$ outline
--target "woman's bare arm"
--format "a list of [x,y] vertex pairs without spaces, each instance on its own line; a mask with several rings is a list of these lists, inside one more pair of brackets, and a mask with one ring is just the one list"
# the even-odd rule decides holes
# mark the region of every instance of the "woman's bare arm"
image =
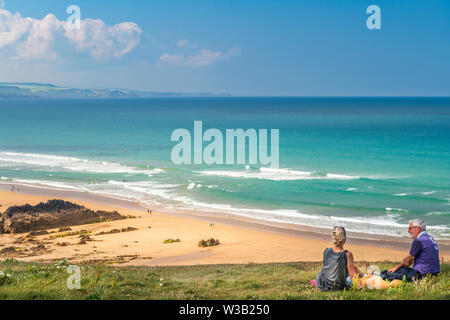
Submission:
[[348,251],[346,254],[347,258],[347,267],[350,278],[353,279],[358,275],[362,275],[362,272],[355,266],[354,261],[353,255],[352,253]]

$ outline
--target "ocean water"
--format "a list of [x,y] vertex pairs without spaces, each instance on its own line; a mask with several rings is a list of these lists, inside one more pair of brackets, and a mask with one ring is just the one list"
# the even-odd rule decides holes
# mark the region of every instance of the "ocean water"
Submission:
[[[322,227],[341,225],[353,231],[406,237],[408,220],[418,217],[426,221],[429,232],[439,239],[450,239],[450,98],[160,98],[134,100],[0,100],[0,183],[15,183],[55,189],[81,191],[139,201],[149,206],[156,204],[168,207],[227,213],[270,221]],[[171,133],[178,128],[185,128],[193,132],[194,120],[203,120],[203,128],[231,129],[280,129],[280,169],[271,169],[254,165],[173,165],[170,156],[175,142],[171,142]]]

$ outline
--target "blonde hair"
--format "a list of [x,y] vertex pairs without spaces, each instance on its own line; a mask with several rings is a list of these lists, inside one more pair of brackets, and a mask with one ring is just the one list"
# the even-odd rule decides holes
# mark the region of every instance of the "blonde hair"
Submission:
[[340,246],[344,244],[346,240],[346,232],[344,227],[334,227],[333,229],[333,233],[332,238],[333,242],[336,246]]

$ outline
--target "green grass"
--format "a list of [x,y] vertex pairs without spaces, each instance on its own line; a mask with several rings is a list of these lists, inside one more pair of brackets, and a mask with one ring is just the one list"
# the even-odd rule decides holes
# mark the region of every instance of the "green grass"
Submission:
[[[67,280],[69,275],[66,271],[67,263],[41,264],[20,262],[13,259],[7,259],[0,263],[0,270],[7,274],[11,274],[11,278],[0,284],[0,299],[134,299],[332,299],[402,299],[406,300],[417,299],[450,299],[450,264],[441,264],[441,276],[422,280],[417,283],[407,283],[396,289],[392,288],[383,291],[366,289],[337,292],[320,292],[310,284],[310,280],[315,278],[321,267],[321,263],[293,263],[203,266],[175,267],[119,267],[100,265],[81,265],[81,290],[67,290]],[[394,263],[382,262],[377,264],[383,269],[394,267]]]

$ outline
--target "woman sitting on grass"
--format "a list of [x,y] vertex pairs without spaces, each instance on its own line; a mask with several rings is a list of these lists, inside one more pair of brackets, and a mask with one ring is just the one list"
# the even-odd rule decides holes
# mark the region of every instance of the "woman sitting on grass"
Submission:
[[316,286],[322,291],[342,290],[351,287],[353,282],[352,279],[356,279],[358,275],[363,277],[363,273],[354,265],[354,261],[352,253],[344,249],[343,247],[346,241],[346,230],[342,227],[334,227],[333,232],[333,241],[334,245],[332,248],[328,248],[324,251],[323,262],[323,267],[316,279]]

